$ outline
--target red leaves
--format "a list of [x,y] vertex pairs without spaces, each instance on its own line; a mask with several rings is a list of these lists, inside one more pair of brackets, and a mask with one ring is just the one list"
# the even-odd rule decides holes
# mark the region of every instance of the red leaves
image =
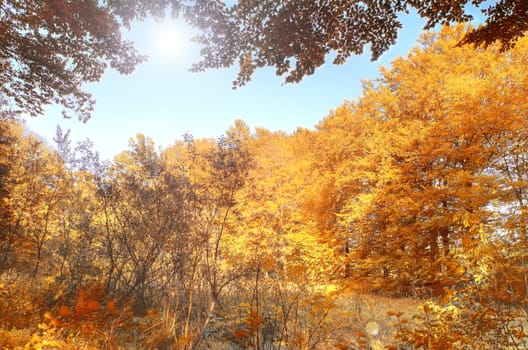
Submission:
[[45,316],[53,326],[69,329],[83,333],[90,334],[105,329],[107,325],[112,324],[117,320],[121,321],[116,323],[123,326],[122,320],[130,317],[129,311],[123,310],[118,310],[114,301],[110,300],[105,300],[101,290],[98,287],[90,289],[81,289],[78,293],[75,304],[70,307],[65,305],[59,306],[55,315],[47,311]]
[[236,342],[240,345],[244,347],[250,347],[254,345],[253,340],[263,323],[263,319],[261,315],[253,309],[245,319],[243,324],[239,325],[240,328],[235,329],[231,331],[231,335]]

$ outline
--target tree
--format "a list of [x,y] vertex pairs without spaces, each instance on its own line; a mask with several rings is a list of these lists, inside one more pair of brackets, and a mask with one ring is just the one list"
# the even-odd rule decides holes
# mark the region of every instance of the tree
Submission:
[[[437,288],[467,280],[472,274],[466,263],[475,258],[474,249],[480,240],[498,241],[508,234],[511,247],[520,252],[525,245],[525,211],[526,195],[524,188],[526,178],[525,155],[525,116],[522,111],[525,101],[524,73],[521,68],[526,60],[526,39],[519,40],[517,47],[502,55],[498,44],[476,50],[469,47],[455,47],[465,35],[464,26],[455,27],[445,27],[438,33],[423,34],[421,47],[414,48],[408,57],[394,61],[391,69],[383,69],[381,78],[373,82],[366,82],[363,95],[358,102],[345,105],[333,113],[318,126],[319,145],[314,149],[324,155],[314,166],[327,176],[318,177],[320,191],[326,191],[335,204],[327,210],[335,215],[335,233],[345,246],[350,258],[349,271],[356,270],[356,275],[388,283],[398,291],[416,291],[418,287]],[[516,288],[523,289],[521,272],[515,278]],[[524,266],[524,255],[519,253],[518,266]]]
[[137,311],[141,313],[152,307],[154,296],[160,299],[159,294],[164,293],[176,278],[182,264],[187,260],[188,250],[193,248],[189,234],[189,224],[191,212],[186,204],[189,195],[188,182],[185,177],[171,174],[166,170],[165,160],[157,151],[152,140],[138,133],[135,139],[130,139],[129,150],[117,156],[113,165],[109,170],[107,192],[102,199],[107,200],[107,233],[106,250],[109,268],[106,275],[108,289],[120,293],[122,298],[132,303]]
[[22,130],[15,122],[7,119],[0,119],[0,213],[0,275],[4,270],[10,257],[13,246],[19,234],[19,230],[14,210],[11,204],[10,200],[15,182],[11,175],[17,146],[20,141]]

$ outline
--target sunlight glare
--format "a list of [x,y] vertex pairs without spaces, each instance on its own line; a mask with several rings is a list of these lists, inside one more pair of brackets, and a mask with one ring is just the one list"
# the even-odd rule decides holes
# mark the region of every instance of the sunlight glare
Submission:
[[156,29],[154,37],[155,53],[156,56],[160,56],[160,58],[172,60],[180,57],[184,48],[185,44],[185,39],[182,31],[175,23],[167,22],[159,25]]

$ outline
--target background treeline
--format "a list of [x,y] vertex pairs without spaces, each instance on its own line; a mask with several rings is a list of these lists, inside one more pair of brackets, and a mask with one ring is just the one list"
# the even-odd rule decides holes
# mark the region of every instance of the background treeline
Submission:
[[464,33],[463,25],[425,34],[407,58],[398,59],[374,81],[366,81],[360,99],[342,104],[312,130],[299,129],[292,135],[258,128],[253,132],[238,119],[219,140],[184,138],[168,148],[159,149],[151,138],[138,134],[112,162],[101,162],[89,141],[72,146],[68,133],[58,129],[53,145],[47,145],[26,130],[15,117],[3,116],[0,129],[0,347],[113,348],[248,348],[259,349],[374,348],[372,337],[362,331],[361,309],[348,307],[347,301],[361,294],[420,299],[425,301],[411,321],[396,308],[389,313],[395,323],[383,345],[393,349],[512,349],[527,347],[528,235],[528,41],[522,38],[514,49],[502,54],[498,47],[478,48],[457,45]]

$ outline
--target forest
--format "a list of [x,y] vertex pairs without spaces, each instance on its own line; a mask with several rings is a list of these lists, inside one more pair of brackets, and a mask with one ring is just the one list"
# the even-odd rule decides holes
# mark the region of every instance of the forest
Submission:
[[507,52],[498,44],[476,47],[459,44],[468,26],[457,25],[423,33],[418,45],[405,57],[398,58],[374,80],[364,81],[360,98],[343,102],[311,129],[300,128],[292,134],[261,129],[252,130],[238,119],[217,139],[196,139],[190,134],[183,135],[171,147],[161,148],[147,135],[139,134],[130,139],[129,146],[110,162],[101,160],[89,140],[73,145],[68,131],[59,129],[50,145],[26,128],[19,117],[4,112],[0,126],[0,349],[375,349],[528,349],[528,38],[522,38]]

